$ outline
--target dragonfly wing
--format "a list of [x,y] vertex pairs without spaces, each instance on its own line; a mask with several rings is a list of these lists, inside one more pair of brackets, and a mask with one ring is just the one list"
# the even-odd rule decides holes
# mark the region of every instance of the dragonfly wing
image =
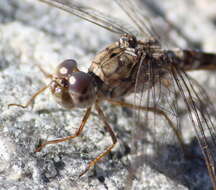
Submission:
[[216,188],[216,175],[215,171],[216,163],[215,159],[216,153],[215,146],[216,148],[216,129],[215,125],[216,117],[216,111],[209,97],[203,88],[199,84],[199,83],[187,75],[184,71],[180,71],[179,69],[173,68],[172,73],[174,80],[184,101],[186,108],[187,108],[189,117],[191,121],[198,141],[202,151],[207,168],[212,181],[213,187]]
[[[162,110],[175,126],[177,132],[182,136],[183,142],[191,142],[184,145],[187,151],[186,153],[194,159],[192,160],[202,160],[203,165],[206,164],[210,178],[212,179],[212,184],[216,183],[216,175],[215,170],[216,164],[215,160],[216,154],[216,128],[215,124],[216,120],[216,111],[214,106],[206,92],[196,80],[192,78],[184,71],[174,65],[170,62],[168,67],[161,68],[160,71],[165,70],[166,75],[160,75],[155,68],[156,64],[163,65],[161,64],[168,65],[165,63],[149,62],[148,66],[146,66],[144,72],[142,69],[143,64],[147,65],[147,63],[140,62],[140,71],[138,70],[136,83],[139,89],[137,87],[137,92],[134,97],[134,101],[136,105],[141,105],[147,107],[151,107],[157,110]],[[174,131],[169,123],[165,120],[164,116],[150,111],[144,113],[140,110],[138,110],[137,117],[139,124],[144,123],[143,132],[139,132],[143,129],[140,129],[133,130],[135,139],[145,140],[146,146],[142,153],[149,149],[147,145],[151,143],[157,156],[153,159],[146,154],[147,155],[146,159],[150,162],[154,161],[153,165],[161,169],[162,163],[162,158],[167,150],[168,145],[173,145],[178,139],[174,137]],[[192,147],[192,145],[195,136],[199,145],[200,146]],[[141,84],[143,76],[148,76],[149,81]],[[170,170],[167,174],[172,175]],[[188,179],[185,178],[186,182],[189,183]],[[193,179],[196,176],[189,176]],[[191,145],[192,149],[187,147]],[[195,175],[200,172],[198,170]],[[194,151],[195,148],[198,151]]]
[[113,17],[109,15],[105,15],[105,14],[97,10],[82,4],[82,3],[72,0],[38,0],[40,1],[63,10],[81,18],[92,23],[97,25],[110,31],[121,35],[126,33],[128,34],[132,34],[137,32],[137,30],[122,21],[117,18],[113,18]]
[[[117,3],[125,12],[131,19],[138,29],[140,34],[142,35],[142,38],[153,38],[158,41],[162,45],[167,48],[179,47],[179,44],[183,45],[184,48],[186,45],[193,48],[194,44],[182,31],[181,28],[176,25],[167,18],[166,14],[160,6],[159,8],[159,3],[155,1],[151,0],[115,0]],[[178,37],[179,41],[176,40],[176,36]]]
[[[115,0],[115,1],[120,7],[130,18],[139,30],[142,36],[143,37],[148,39],[151,38],[157,39],[159,42],[159,37],[155,31],[152,24],[151,25],[151,20],[148,16],[143,14],[144,11],[143,10],[141,14],[141,12],[138,8],[135,3],[130,0]],[[136,3],[138,3],[137,1]]]

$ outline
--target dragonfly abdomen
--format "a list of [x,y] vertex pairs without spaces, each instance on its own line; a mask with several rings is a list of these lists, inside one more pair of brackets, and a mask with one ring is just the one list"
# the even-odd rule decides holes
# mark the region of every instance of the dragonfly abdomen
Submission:
[[199,70],[216,70],[216,54],[211,53],[207,53],[193,50],[176,50],[178,51],[174,51],[175,55],[180,59],[182,69],[186,71]]

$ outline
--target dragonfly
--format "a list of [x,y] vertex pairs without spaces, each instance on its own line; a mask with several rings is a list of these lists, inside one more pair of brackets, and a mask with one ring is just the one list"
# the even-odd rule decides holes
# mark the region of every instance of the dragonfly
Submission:
[[[111,104],[136,110],[139,112],[145,112],[145,120],[149,119],[148,113],[161,117],[165,120],[176,136],[184,152],[187,152],[185,144],[180,130],[169,116],[169,110],[162,107],[164,101],[168,104],[171,111],[177,111],[178,107],[177,103],[172,106],[168,101],[167,97],[171,96],[175,98],[176,94],[180,95],[188,112],[207,167],[213,186],[214,190],[216,190],[215,158],[214,158],[216,143],[216,129],[212,119],[216,118],[212,113],[216,113],[211,105],[209,109],[202,110],[202,106],[207,104],[212,105],[211,101],[204,89],[200,86],[198,82],[190,77],[187,72],[195,70],[216,70],[216,54],[184,49],[172,50],[163,48],[159,37],[152,26],[148,24],[149,18],[139,13],[137,8],[131,0],[116,0],[116,2],[130,18],[136,26],[138,33],[144,38],[138,39],[134,31],[130,29],[116,19],[107,16],[103,13],[94,9],[72,0],[38,0],[63,10],[108,30],[120,36],[119,40],[109,45],[95,56],[91,63],[87,73],[80,71],[75,60],[68,59],[59,64],[54,74],[47,73],[43,68],[39,67],[41,71],[46,77],[51,79],[50,83],[42,88],[34,94],[26,104],[9,104],[9,106],[17,106],[25,108],[32,104],[37,96],[49,88],[58,103],[67,109],[82,108],[86,108],[84,116],[78,129],[74,135],[55,140],[47,141],[39,145],[35,152],[41,151],[45,146],[70,140],[79,136],[82,132],[93,108],[97,111],[99,118],[103,121],[105,129],[110,135],[113,143],[87,165],[86,169],[79,175],[82,176],[100,160],[108,154],[113,149],[117,142],[117,138],[104,113],[100,105],[102,102],[106,101]],[[131,94],[140,94],[146,97],[141,99],[134,97],[134,103],[128,103],[121,98]],[[145,100],[145,105],[135,103],[142,101]]]

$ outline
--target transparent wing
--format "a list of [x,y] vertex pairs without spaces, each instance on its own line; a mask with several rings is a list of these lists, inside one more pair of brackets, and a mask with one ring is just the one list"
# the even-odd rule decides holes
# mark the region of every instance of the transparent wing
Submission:
[[[195,45],[182,31],[179,27],[174,24],[167,19],[166,15],[160,7],[159,8],[160,3],[156,1],[152,0],[115,0],[115,1],[124,11],[131,19],[138,29],[143,38],[152,38],[158,41],[162,45],[167,48],[179,47],[179,44],[184,47],[186,46],[189,47],[194,47]],[[178,37],[177,39],[175,38]]]
[[210,99],[204,89],[201,88],[195,80],[193,80],[183,71],[178,70],[180,69],[173,68],[172,73],[175,83],[177,86],[183,100],[188,111],[189,117],[192,123],[198,141],[201,148],[208,171],[212,181],[213,187],[216,188],[216,175],[215,170],[216,164],[215,160],[216,152],[215,148],[216,146],[216,129],[214,123],[212,123],[216,121],[215,113],[215,109]]
[[[120,7],[129,17],[133,22],[136,27],[136,29],[132,26],[127,23],[125,23],[121,20],[105,14],[97,10],[82,4],[83,3],[73,0],[38,0],[63,10],[79,17],[85,20],[95,24],[110,31],[121,35],[126,33],[136,35],[134,36],[141,35],[145,39],[152,39],[156,40],[161,43],[167,47],[171,47],[176,46],[175,40],[169,39],[167,31],[161,30],[161,26],[158,26],[157,29],[152,25],[157,23],[156,22],[152,22],[155,15],[151,17],[148,11],[153,12],[151,9],[152,6],[148,7],[148,2],[142,2],[138,9],[137,3],[140,3],[136,0],[134,2],[130,0],[114,0]],[[179,33],[182,31],[178,30],[170,23],[166,20],[167,25],[171,27],[171,28]],[[162,13],[158,15],[165,20],[165,17]],[[162,28],[167,28],[166,26]]]
[[81,18],[92,23],[97,25],[110,31],[114,33],[120,34],[124,34],[126,33],[130,34],[137,33],[137,30],[126,24],[122,21],[116,18],[112,18],[110,15],[106,15],[103,13],[90,7],[84,5],[77,1],[71,0],[38,0],[40,1],[63,10]]
[[[177,36],[187,44],[187,47],[194,47],[195,45],[193,41],[186,35],[182,32],[182,29],[170,21],[167,17],[167,16],[162,9],[161,10],[160,3],[156,0],[138,0],[142,2],[143,8],[144,10],[148,10],[151,18],[156,18],[155,20],[159,20],[157,18],[160,18],[160,22],[163,23],[162,26],[158,22],[154,22],[155,25],[159,25],[155,28],[158,30],[155,30],[164,44],[164,45],[168,45],[172,47],[179,47],[179,45],[180,44],[176,43],[176,36]],[[171,34],[170,36],[171,31],[175,33],[174,38]],[[165,28],[165,29],[163,32],[163,28]],[[167,30],[168,28],[168,32]]]
[[[155,63],[151,62],[144,73],[141,69],[138,73],[138,78],[141,80],[143,76],[149,76],[149,80],[154,85],[145,92],[145,88],[146,84],[143,84],[143,92],[138,99],[136,95],[135,102],[139,105],[141,104],[146,107],[152,107],[164,111],[165,113],[175,125],[176,129],[186,142],[190,142],[194,135],[195,135],[200,146],[203,156],[200,160],[204,160],[214,187],[216,179],[215,169],[216,165],[215,159],[216,155],[216,129],[215,125],[216,117],[216,111],[214,106],[204,89],[199,85],[197,81],[193,79],[182,70],[178,68],[170,62],[169,69],[164,68],[167,74],[161,78],[155,67]],[[174,140],[173,137],[174,132],[167,121],[162,122],[163,116],[153,113],[141,113],[141,110],[138,114],[139,120],[144,120],[145,126],[143,133],[139,132],[135,132],[136,137],[140,134],[146,134],[151,131],[153,142],[152,142],[155,147],[155,151],[158,151],[156,155],[159,160],[157,164],[154,161],[154,165],[158,165],[160,169],[162,165],[160,158],[166,151],[162,147],[168,148],[164,145],[170,144]],[[198,155],[193,153],[194,160],[200,159]],[[195,147],[186,150],[190,154]],[[153,160],[152,157],[148,157],[148,153],[146,159]],[[164,126],[163,133],[159,129]],[[192,135],[188,140],[187,136],[190,134]],[[148,135],[146,136],[142,138],[148,139]],[[162,138],[158,136],[164,135]],[[185,144],[184,147],[189,146]],[[185,179],[189,183],[188,179]],[[138,79],[137,83],[139,83]]]
[[[139,30],[142,35],[143,38],[148,38],[146,39],[153,38],[158,40],[159,43],[160,38],[156,31],[155,30],[152,24],[151,25],[151,20],[148,16],[143,14],[144,12],[144,10],[142,10],[142,14],[140,10],[134,2],[130,0],[115,0],[115,2],[119,5],[121,9],[123,9],[125,13],[126,13],[136,26]],[[137,0],[136,3],[138,3]]]

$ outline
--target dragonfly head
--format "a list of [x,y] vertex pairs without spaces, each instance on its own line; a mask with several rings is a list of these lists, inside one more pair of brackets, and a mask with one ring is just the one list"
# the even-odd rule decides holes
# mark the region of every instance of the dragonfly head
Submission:
[[82,108],[87,107],[94,103],[96,96],[96,91],[94,85],[93,79],[92,78],[88,73],[82,72],[78,70],[76,61],[71,59],[69,59],[64,61],[57,67],[55,75],[53,77],[52,81],[50,85],[51,91],[55,98],[57,102],[66,108],[70,108],[77,107]]

